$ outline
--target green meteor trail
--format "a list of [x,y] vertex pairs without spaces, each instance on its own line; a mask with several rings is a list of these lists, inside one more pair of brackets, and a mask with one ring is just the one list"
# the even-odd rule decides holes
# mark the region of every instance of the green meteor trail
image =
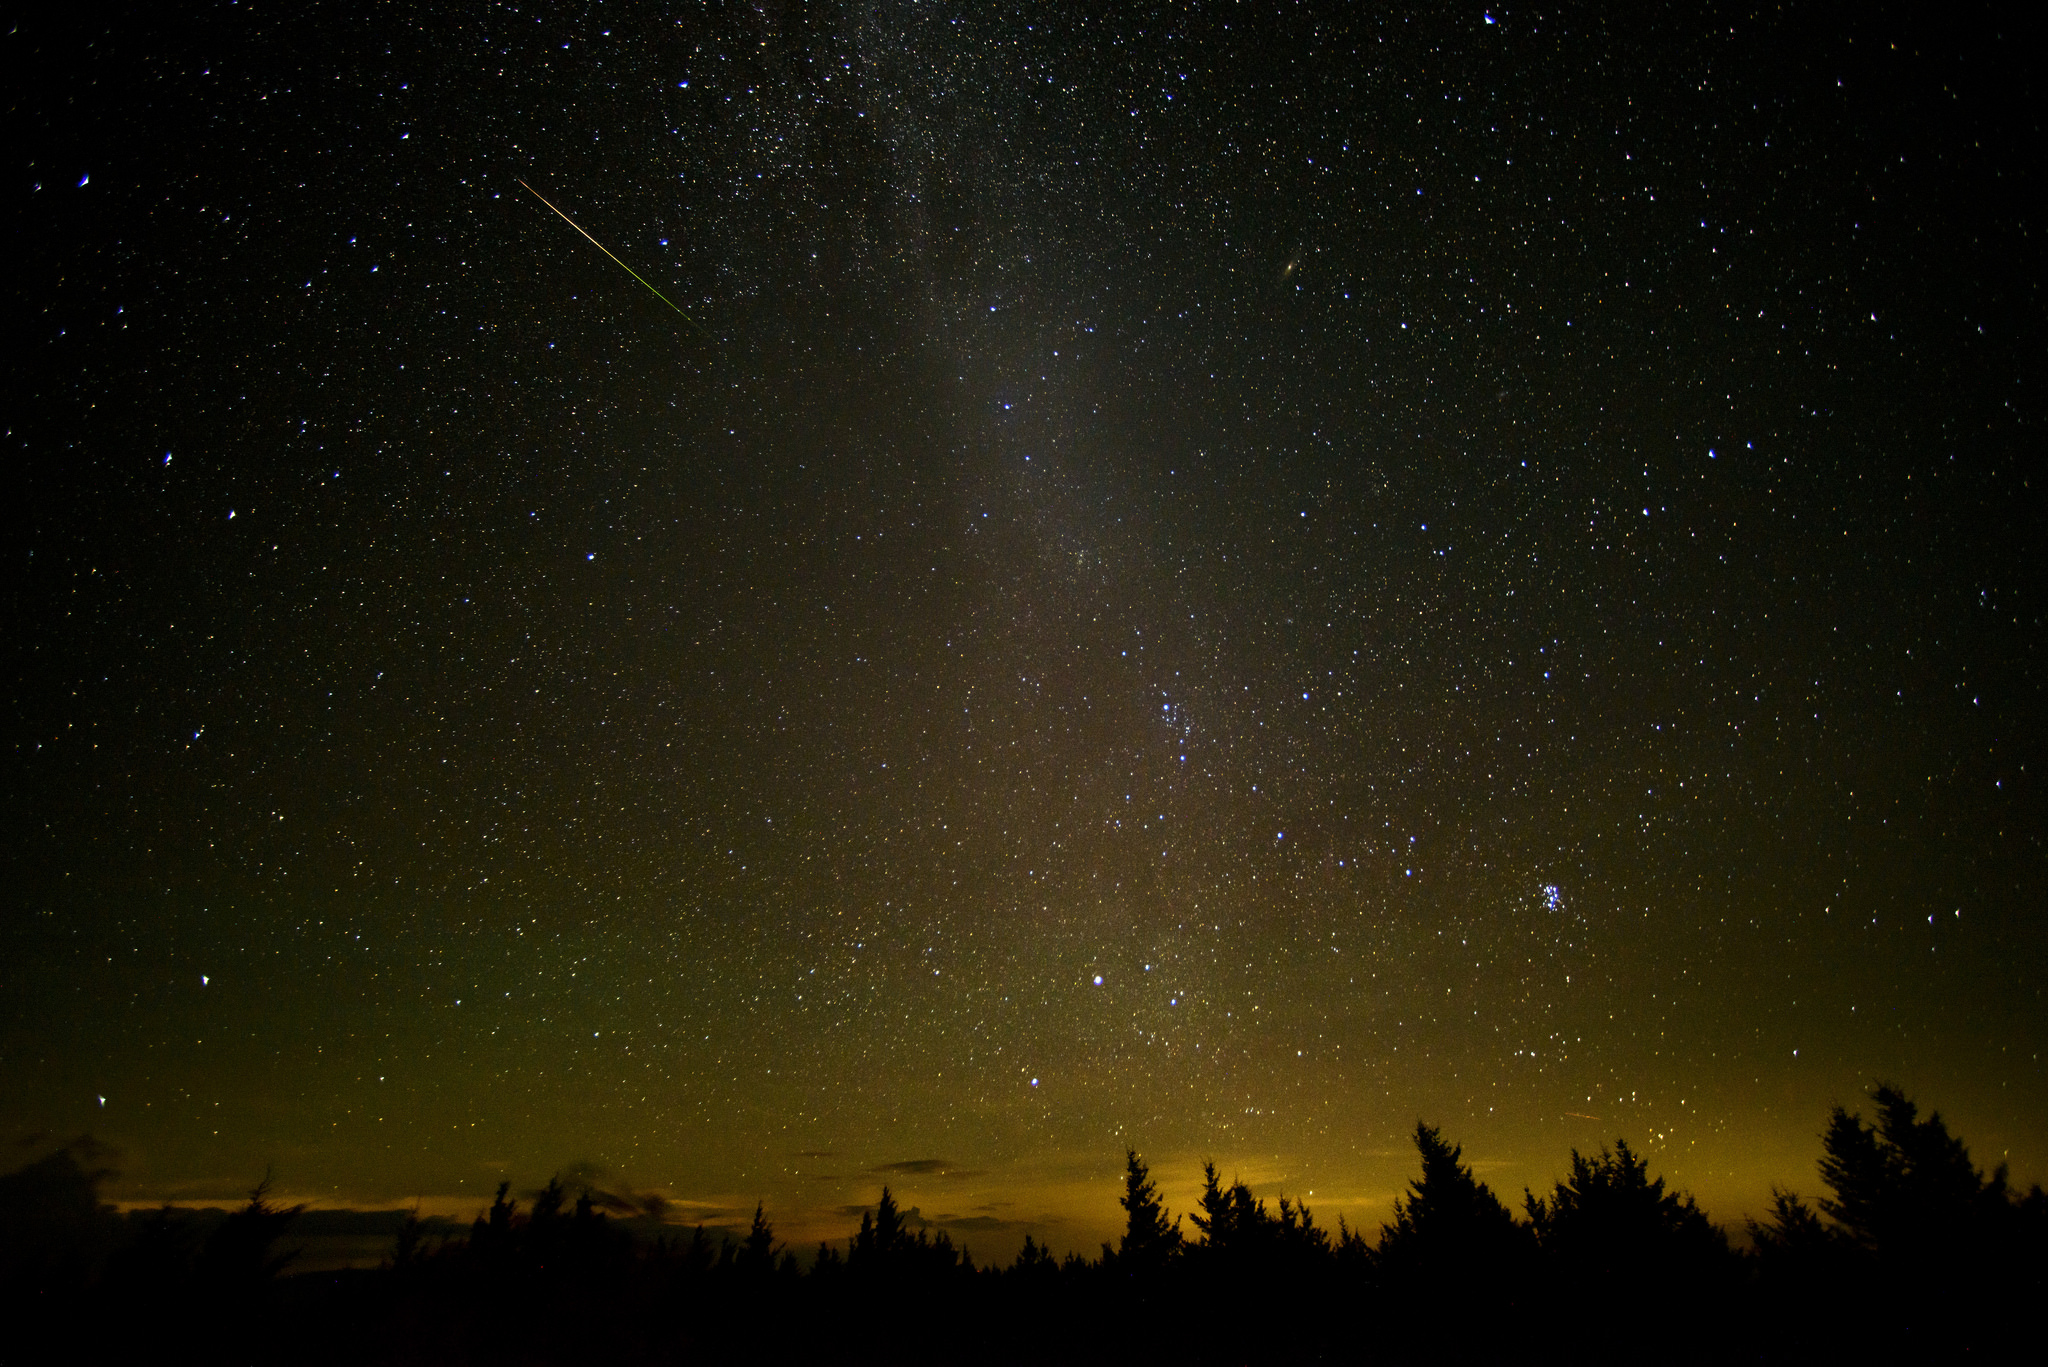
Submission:
[[703,331],[700,324],[619,258],[600,243],[565,213],[541,195],[521,178],[518,183],[543,204],[560,217],[653,294],[672,309],[694,328]]

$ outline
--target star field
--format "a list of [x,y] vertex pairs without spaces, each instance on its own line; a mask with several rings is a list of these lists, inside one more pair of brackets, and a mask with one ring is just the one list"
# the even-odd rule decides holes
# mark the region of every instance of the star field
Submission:
[[[764,1198],[788,1233],[837,1234],[882,1180],[991,1250],[1027,1231],[1079,1248],[1110,1227],[1125,1145],[1142,1149],[1180,1210],[1204,1157],[1369,1227],[1387,1216],[1423,1115],[1508,1192],[1621,1135],[1725,1222],[1810,1179],[1826,1107],[1894,1077],[2027,1182],[2046,1168],[2040,767],[2038,87],[2011,39],[1733,11],[1646,16],[1203,4],[1085,15],[1061,6],[284,8],[222,4],[187,22],[21,29],[10,188],[19,258],[8,550],[7,956],[0,1113],[14,1130],[92,1131],[120,1145],[133,1200],[236,1192],[272,1164],[282,1189],[336,1202],[480,1201],[580,1162],[719,1220]],[[689,316],[685,323],[519,187],[522,177]]]

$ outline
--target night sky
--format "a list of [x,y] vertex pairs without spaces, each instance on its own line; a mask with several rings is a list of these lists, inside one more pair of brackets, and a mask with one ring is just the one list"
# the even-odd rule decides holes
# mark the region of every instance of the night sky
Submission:
[[[1406,1135],[1427,1118],[1510,1196],[1621,1136],[1724,1222],[1763,1211],[1773,1181],[1812,1195],[1826,1109],[1891,1078],[2021,1181],[2048,1179],[2042,747],[2043,108],[2034,53],[1982,15],[1927,32],[1898,20],[1674,7],[1654,14],[1338,6],[330,5],[171,6],[104,22],[27,19],[6,37],[11,241],[0,870],[0,1122],[8,1138],[89,1132],[120,1147],[121,1200],[229,1200],[270,1170],[287,1198],[469,1212],[560,1170],[720,1223],[764,1200],[782,1235],[841,1236],[882,1185],[986,1257],[1035,1232],[1060,1250],[1111,1233],[1127,1144],[1185,1211],[1202,1161],[1375,1231],[1416,1164]],[[683,318],[518,185],[522,178],[683,310]]]

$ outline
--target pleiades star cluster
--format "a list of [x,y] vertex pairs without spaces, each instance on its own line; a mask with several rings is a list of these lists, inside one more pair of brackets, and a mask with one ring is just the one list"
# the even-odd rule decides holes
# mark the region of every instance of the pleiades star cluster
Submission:
[[1112,1228],[1127,1145],[1184,1211],[1203,1161],[1371,1231],[1388,1216],[1426,1118],[1510,1195],[1621,1136],[1731,1225],[1782,1185],[1811,1194],[1826,1109],[1894,1079],[2021,1182],[2048,1178],[2041,696],[2042,128],[2037,64],[1995,11],[1943,22],[1781,7],[763,4],[194,5],[118,16],[23,15],[7,36],[11,243],[0,1115],[11,1138],[89,1132],[117,1148],[121,1200],[222,1201],[270,1173],[287,1197],[460,1213],[561,1172],[720,1225],[764,1203],[785,1237],[839,1237],[882,1186],[985,1257],[1035,1236],[1081,1250]]

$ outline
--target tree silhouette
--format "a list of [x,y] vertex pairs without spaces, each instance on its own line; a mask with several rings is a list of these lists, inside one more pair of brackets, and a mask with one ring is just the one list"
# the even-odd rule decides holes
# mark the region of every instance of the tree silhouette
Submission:
[[1058,1276],[1059,1264],[1045,1247],[1036,1243],[1033,1237],[1027,1232],[1023,1245],[1009,1270],[1012,1275],[1027,1281],[1040,1281]]
[[1337,1240],[1332,1251],[1338,1265],[1352,1274],[1361,1274],[1373,1266],[1375,1251],[1360,1231],[1349,1226],[1340,1214]]
[[[270,1200],[268,1178],[232,1213],[166,1210],[114,1219],[96,1202],[96,1173],[75,1150],[0,1178],[0,1245],[20,1253],[25,1232],[99,1220],[119,1243],[99,1278],[66,1283],[0,1278],[0,1313],[12,1313],[16,1347],[47,1323],[72,1345],[40,1356],[78,1360],[75,1342],[105,1320],[102,1356],[127,1361],[160,1356],[164,1342],[201,1341],[221,1360],[549,1362],[668,1362],[742,1355],[896,1361],[901,1342],[883,1333],[846,1346],[846,1325],[916,1322],[933,1343],[988,1362],[1131,1360],[1156,1353],[1159,1322],[1201,1326],[1179,1353],[1193,1364],[1355,1360],[1361,1323],[1384,1356],[1453,1361],[1554,1354],[1588,1360],[1936,1358],[1997,1350],[2000,1307],[2038,1304],[2048,1292],[2048,1195],[2014,1193],[2002,1168],[1985,1177],[1946,1125],[1887,1084],[1874,1090],[1875,1122],[1836,1108],[1824,1129],[1819,1202],[1777,1189],[1765,1218],[1748,1222],[1754,1256],[1739,1261],[1690,1196],[1672,1190],[1625,1141],[1591,1155],[1573,1151],[1568,1172],[1517,1220],[1438,1129],[1418,1122],[1413,1135],[1420,1164],[1374,1246],[1341,1220],[1334,1241],[1302,1202],[1260,1197],[1209,1162],[1185,1240],[1144,1160],[1127,1148],[1121,1195],[1124,1234],[1097,1262],[1027,1239],[1012,1264],[978,1273],[967,1253],[885,1189],[846,1245],[823,1244],[808,1273],[780,1246],[761,1201],[743,1238],[663,1234],[638,1248],[601,1206],[629,1207],[591,1187],[575,1195],[556,1177],[522,1210],[505,1182],[463,1240],[430,1249],[417,1208],[406,1216],[382,1268],[287,1278],[281,1242],[297,1213]],[[1346,1314],[1288,1314],[1307,1307],[1347,1307]],[[1530,1326],[1548,1323],[1550,1340],[1531,1343]]]
[[944,1231],[934,1236],[922,1228],[913,1236],[891,1190],[884,1186],[875,1211],[864,1212],[859,1230],[849,1243],[847,1270],[870,1278],[901,1279],[929,1278],[974,1269],[966,1250],[957,1249]]
[[[1858,1344],[1853,1329],[1844,1343],[1845,1326],[1871,1323],[1866,1316],[1842,1311],[1861,1302],[1865,1256],[1838,1228],[1826,1221],[1794,1193],[1774,1187],[1770,1217],[1766,1221],[1746,1220],[1757,1277],[1758,1310],[1768,1330],[1768,1339],[1788,1355],[1831,1358],[1870,1354],[1879,1344]],[[1834,1308],[1825,1331],[1813,1321],[1816,1305]]]
[[1462,1147],[1445,1142],[1438,1129],[1418,1120],[1413,1138],[1423,1165],[1421,1176],[1410,1184],[1407,1196],[1396,1198],[1394,1223],[1383,1226],[1376,1261],[1381,1272],[1394,1281],[1405,1284],[1481,1281],[1492,1283],[1511,1275],[1531,1250],[1530,1235],[1492,1191],[1462,1163]]
[[1963,1352],[1994,1347],[1999,1332],[1988,1320],[1964,1309],[1973,1305],[2038,1303],[2048,1291],[2048,1201],[2037,1186],[2023,1198],[2012,1190],[2002,1164],[1987,1178],[1974,1166],[1964,1141],[1951,1134],[1937,1111],[1921,1119],[1917,1106],[1896,1085],[1880,1082],[1870,1094],[1878,1112],[1874,1125],[1837,1105],[1824,1131],[1820,1175],[1827,1192],[1817,1203],[1827,1222],[1792,1195],[1776,1193],[1771,1220],[1750,1226],[1764,1287],[1780,1323],[1795,1322],[1798,1297],[1817,1297],[1845,1304],[1853,1321],[1886,1327],[1865,1340],[1867,1350],[1892,1352],[1913,1344],[1922,1352]]
[[716,1259],[703,1224],[699,1223],[694,1230],[689,1244],[682,1257],[686,1270],[700,1275],[708,1272]]
[[510,1181],[501,1181],[496,1190],[493,1203],[486,1215],[479,1215],[473,1224],[467,1251],[474,1258],[509,1259],[512,1253],[513,1225],[517,1203],[508,1199]]
[[1535,1251],[1530,1232],[1462,1161],[1462,1148],[1445,1140],[1438,1129],[1418,1120],[1413,1137],[1421,1162],[1421,1173],[1396,1200],[1393,1223],[1382,1225],[1379,1246],[1367,1256],[1363,1239],[1345,1229],[1337,1250],[1340,1266],[1366,1264],[1377,1290],[1401,1311],[1388,1319],[1389,1333],[1401,1350],[1417,1356],[1451,1351],[1476,1357],[1510,1345],[1509,1319],[1526,1290]]
[[100,1202],[99,1187],[115,1173],[100,1161],[109,1152],[89,1135],[72,1140],[42,1158],[0,1178],[0,1284],[21,1281],[46,1287],[81,1282],[89,1276],[114,1244],[121,1230],[109,1207]]
[[272,1179],[267,1175],[250,1193],[247,1204],[229,1215],[204,1241],[196,1269],[202,1281],[219,1290],[247,1295],[268,1285],[300,1253],[297,1249],[275,1252],[275,1244],[305,1209],[303,1204],[287,1208],[274,1205],[267,1199]]
[[775,1248],[772,1224],[765,1218],[764,1207],[758,1200],[749,1231],[740,1248],[737,1259],[740,1269],[758,1275],[765,1275],[773,1269]]
[[1767,1262],[1808,1260],[1838,1250],[1842,1241],[1838,1231],[1826,1223],[1793,1192],[1774,1187],[1771,1216],[1767,1221],[1747,1220],[1746,1227],[1759,1256]]
[[891,1265],[899,1260],[909,1241],[898,1206],[890,1189],[884,1185],[876,1209],[872,1214],[863,1212],[861,1224],[849,1247],[848,1267],[872,1268]]
[[1204,1189],[1198,1201],[1198,1210],[1190,1215],[1191,1221],[1203,1237],[1201,1247],[1207,1256],[1225,1258],[1251,1256],[1258,1247],[1268,1242],[1266,1226],[1272,1222],[1262,1201],[1257,1199],[1242,1181],[1234,1181],[1228,1189],[1221,1186],[1214,1161],[1204,1161]]
[[[1125,1192],[1119,1203],[1126,1213],[1126,1228],[1114,1253],[1117,1266],[1126,1273],[1136,1275],[1155,1275],[1178,1253],[1182,1242],[1178,1220],[1168,1223],[1166,1209],[1144,1163],[1133,1149],[1128,1149],[1125,1179]],[[1105,1262],[1110,1257],[1105,1244]]]
[[543,1232],[548,1231],[561,1216],[562,1207],[566,1199],[567,1193],[558,1176],[551,1176],[547,1185],[534,1195],[528,1219],[529,1228]]
[[418,1202],[409,1210],[395,1235],[393,1250],[389,1265],[394,1269],[407,1270],[417,1267],[423,1256],[424,1226],[419,1217]]
[[1917,1106],[1893,1085],[1879,1084],[1872,1094],[1879,1110],[1875,1126],[1836,1106],[1823,1137],[1822,1179],[1833,1194],[1819,1203],[1857,1245],[1881,1257],[1898,1259],[1954,1246],[1990,1207],[2006,1203],[2006,1176],[2002,1167],[1988,1183],[1972,1164],[1965,1144],[1949,1133],[1938,1112],[1920,1121]]
[[1647,1164],[1621,1139],[1613,1148],[1590,1158],[1573,1149],[1571,1177],[1558,1182],[1548,1201],[1527,1194],[1526,1208],[1538,1242],[1546,1254],[1585,1271],[1635,1280],[1653,1269],[1661,1271],[1710,1265],[1727,1256],[1726,1237],[1706,1217],[1690,1195],[1665,1191],[1663,1178],[1649,1178]]
[[1591,1157],[1572,1150],[1570,1177],[1557,1182],[1548,1200],[1527,1194],[1524,1206],[1549,1277],[1552,1298],[1569,1297],[1575,1288],[1597,1285],[1603,1289],[1602,1314],[1586,1326],[1607,1352],[1623,1351],[1623,1345],[1655,1342],[1662,1357],[1713,1356],[1729,1350],[1721,1339],[1732,1331],[1725,1315],[1710,1318],[1708,1310],[1725,1305],[1737,1293],[1741,1271],[1722,1231],[1708,1220],[1690,1195],[1666,1191],[1663,1178],[1650,1178],[1646,1163],[1623,1140]]
[[831,1279],[844,1270],[844,1259],[838,1250],[828,1241],[821,1241],[812,1265],[812,1276],[821,1279]]

